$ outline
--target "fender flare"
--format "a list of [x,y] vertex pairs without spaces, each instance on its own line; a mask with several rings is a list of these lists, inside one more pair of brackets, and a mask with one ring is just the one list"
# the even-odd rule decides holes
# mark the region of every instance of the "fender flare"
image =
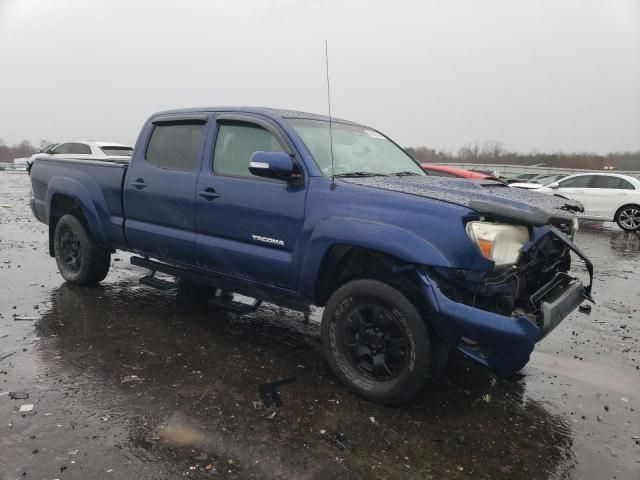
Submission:
[[448,267],[452,266],[446,256],[430,242],[408,230],[388,224],[372,221],[352,218],[332,217],[319,222],[310,236],[302,262],[301,275],[301,293],[304,297],[314,299],[316,291],[316,283],[326,255],[334,245],[349,245],[378,251],[393,256],[409,263],[424,264],[432,266]]
[[46,207],[47,205],[46,219],[52,229],[51,218],[52,204],[54,195],[63,195],[74,199],[82,211],[93,239],[100,245],[103,246],[107,244],[106,238],[101,220],[108,219],[109,217],[106,201],[99,190],[100,193],[98,198],[90,193],[86,186],[81,183],[77,180],[67,177],[56,176],[49,181],[47,188]]

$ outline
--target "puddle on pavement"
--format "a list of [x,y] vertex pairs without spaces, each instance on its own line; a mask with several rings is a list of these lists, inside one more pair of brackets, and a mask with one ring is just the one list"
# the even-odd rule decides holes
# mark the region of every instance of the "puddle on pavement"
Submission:
[[[41,369],[38,382],[50,390],[35,397],[39,412],[54,411],[57,423],[77,421],[87,432],[98,436],[94,443],[104,446],[104,433],[115,436],[131,462],[121,469],[140,473],[149,458],[155,458],[165,471],[209,475],[211,470],[231,478],[402,478],[462,478],[469,475],[517,478],[544,478],[572,470],[571,427],[561,416],[549,413],[542,404],[524,396],[525,383],[497,380],[483,370],[459,359],[453,362],[447,383],[436,385],[429,394],[402,408],[387,408],[367,402],[347,392],[329,372],[319,349],[318,322],[305,323],[304,315],[269,305],[248,317],[185,308],[176,303],[172,292],[157,292],[125,283],[87,289],[63,285],[51,294],[51,307],[36,325]],[[259,384],[293,376],[297,381],[280,387],[283,408],[263,408],[257,389]],[[321,430],[341,431],[353,446],[352,453],[342,451],[320,434]],[[114,462],[109,454],[92,458],[93,465],[106,468]],[[135,375],[139,380],[122,382],[123,375]]]
[[598,388],[599,389],[612,391],[632,396],[636,399],[640,399],[640,385],[635,378],[614,369],[591,362],[568,358],[534,351],[531,356],[531,360],[527,368],[536,368],[555,375],[561,375]]

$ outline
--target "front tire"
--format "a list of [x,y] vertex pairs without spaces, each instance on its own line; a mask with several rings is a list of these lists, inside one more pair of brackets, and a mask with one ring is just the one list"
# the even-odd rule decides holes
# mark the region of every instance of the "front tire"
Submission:
[[350,282],[337,289],[329,300],[323,314],[321,330],[324,353],[333,371],[346,386],[365,398],[382,404],[395,405],[408,401],[421,391],[432,375],[432,345],[428,329],[416,306],[399,290],[385,283],[375,280],[364,279]]
[[638,231],[640,228],[640,206],[636,205],[625,205],[616,212],[615,219],[616,222],[620,228],[626,231]]
[[77,285],[95,285],[105,278],[109,270],[110,264],[110,253],[98,245],[93,239],[84,224],[74,215],[66,214],[60,218],[56,225],[54,235],[54,252],[59,271],[67,282]]

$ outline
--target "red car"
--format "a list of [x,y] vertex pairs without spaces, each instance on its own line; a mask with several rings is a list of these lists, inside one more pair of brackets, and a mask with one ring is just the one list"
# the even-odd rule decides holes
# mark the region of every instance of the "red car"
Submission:
[[482,173],[452,167],[430,164],[421,164],[421,166],[426,173],[433,176],[454,177],[472,179],[495,179],[494,176]]

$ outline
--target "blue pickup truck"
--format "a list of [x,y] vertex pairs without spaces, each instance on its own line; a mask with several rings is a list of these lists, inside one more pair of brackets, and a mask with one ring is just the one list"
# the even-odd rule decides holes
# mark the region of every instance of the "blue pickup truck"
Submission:
[[[302,310],[310,305],[324,306],[321,329],[324,353],[333,371],[346,386],[369,399],[390,405],[410,400],[444,369],[451,347],[507,378],[525,366],[536,343],[543,338],[585,299],[590,300],[593,266],[572,240],[582,206],[571,200],[511,188],[493,180],[476,182],[429,176],[403,149],[377,130],[357,123],[306,113],[262,108],[203,108],[163,112],[152,115],[142,129],[130,161],[113,160],[38,159],[31,168],[33,214],[49,226],[49,249],[67,283],[93,285],[104,279],[110,267],[110,256],[116,249],[135,253],[130,262],[152,271],[140,281],[152,286],[167,286],[154,272],[173,275],[179,284],[193,287],[203,299],[237,308],[232,292],[255,299],[254,308],[264,301]],[[585,284],[571,272],[572,254],[585,265]]]

